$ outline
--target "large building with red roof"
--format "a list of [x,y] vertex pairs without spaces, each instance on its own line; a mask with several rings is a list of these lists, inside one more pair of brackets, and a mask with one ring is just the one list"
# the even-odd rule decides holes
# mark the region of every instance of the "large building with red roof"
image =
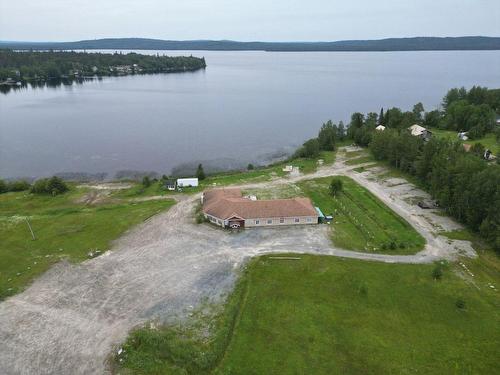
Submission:
[[318,223],[318,214],[310,199],[301,197],[286,199],[258,200],[242,196],[241,190],[236,188],[230,188],[228,189],[213,189],[204,192],[202,197],[203,211],[204,216],[211,222],[217,225],[229,228],[258,227],[292,225],[309,225]]

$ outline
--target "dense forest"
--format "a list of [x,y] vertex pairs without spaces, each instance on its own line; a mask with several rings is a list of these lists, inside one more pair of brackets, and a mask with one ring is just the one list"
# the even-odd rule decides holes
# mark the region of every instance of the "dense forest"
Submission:
[[[411,135],[407,128],[414,124],[457,131],[469,131],[469,135],[478,138],[488,132],[495,132],[497,140],[500,144],[500,125],[495,124],[495,115],[500,111],[500,90],[490,90],[480,87],[474,87],[469,90],[463,88],[450,90],[443,99],[442,110],[425,112],[422,104],[417,102],[412,111],[403,112],[398,108],[391,108],[385,112],[364,114],[354,113],[346,131],[343,124],[334,124],[330,121],[323,125],[317,137],[307,141],[297,152],[296,156],[307,157],[316,157],[321,150],[334,150],[338,141],[345,137],[362,146],[368,146],[375,159],[385,161],[394,167],[417,178],[420,183],[449,214],[472,230],[478,233],[500,253],[500,156],[493,162],[484,160],[484,147],[478,142],[467,152],[460,142],[438,137],[433,137],[427,141],[420,137]],[[384,125],[386,130],[375,130],[378,125]]]
[[411,51],[434,50],[500,50],[500,38],[495,37],[469,36],[467,37],[430,37],[392,38],[377,40],[351,40],[323,42],[243,42],[228,40],[193,40],[181,41],[138,38],[112,38],[66,42],[12,42],[0,41],[0,48],[45,50],[49,49],[64,50],[87,49],[125,49],[164,50],[253,50],[276,51]]
[[193,71],[207,67],[204,58],[178,56],[174,57],[159,55],[145,55],[134,53],[123,54],[119,53],[110,54],[100,53],[70,52],[57,52],[53,51],[39,52],[18,52],[10,50],[0,50],[0,82],[6,83],[25,82],[30,82],[66,79],[76,79],[85,77],[157,73]]

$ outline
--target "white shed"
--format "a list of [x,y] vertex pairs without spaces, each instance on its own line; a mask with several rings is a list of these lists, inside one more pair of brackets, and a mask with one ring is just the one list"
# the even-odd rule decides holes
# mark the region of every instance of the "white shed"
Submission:
[[196,187],[199,185],[198,180],[198,178],[179,178],[181,179],[177,179],[177,186],[182,188],[183,187]]

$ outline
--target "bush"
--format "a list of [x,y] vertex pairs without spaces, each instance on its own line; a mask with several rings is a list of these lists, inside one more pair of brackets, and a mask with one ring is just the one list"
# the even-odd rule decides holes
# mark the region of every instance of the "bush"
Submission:
[[391,241],[389,245],[389,248],[392,250],[396,250],[397,246],[395,242],[393,241]]
[[48,178],[40,179],[35,182],[31,188],[31,193],[38,194],[50,194],[54,196],[65,192],[69,190],[67,184],[60,178],[56,176],[52,176],[54,177]]
[[0,180],[0,194],[3,193],[7,192],[8,191],[7,186],[7,184],[2,180]]
[[253,164],[249,163],[247,167],[247,170],[254,170],[255,168]]
[[455,304],[458,309],[465,309],[466,305],[465,301],[462,299],[460,298],[456,300]]
[[200,181],[205,179],[206,177],[202,164],[199,164],[197,168],[196,175],[196,176]]
[[436,263],[434,269],[433,267],[432,275],[433,279],[438,280],[440,280],[443,276],[443,267],[442,263]]
[[151,181],[149,177],[150,176],[144,176],[142,180],[142,185],[146,188],[150,186],[151,186]]
[[294,156],[296,158],[315,158],[319,156],[320,151],[320,147],[318,139],[314,138],[305,142],[302,147],[297,150]]
[[330,195],[335,196],[337,196],[343,189],[343,183],[341,179],[337,178],[333,178],[331,181],[329,188]]
[[13,181],[8,183],[7,186],[7,191],[16,192],[28,190],[30,189],[30,185],[27,181],[21,180],[17,180],[19,181]]

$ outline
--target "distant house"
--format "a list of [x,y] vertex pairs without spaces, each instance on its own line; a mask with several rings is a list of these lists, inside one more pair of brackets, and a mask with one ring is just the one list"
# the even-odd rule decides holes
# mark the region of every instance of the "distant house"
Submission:
[[177,181],[174,179],[169,179],[167,180],[166,180],[164,185],[166,189],[172,191],[176,190],[177,186]]
[[465,141],[468,140],[467,132],[459,132],[458,134],[458,138],[461,140]]
[[318,224],[318,212],[312,204],[309,198],[276,199],[272,200],[255,200],[243,197],[240,189],[234,188],[228,189],[213,189],[204,192],[202,196],[203,214],[209,221],[216,225],[226,228],[263,227],[293,225],[307,225]]
[[432,136],[432,132],[425,128],[417,124],[414,124],[408,128],[412,136],[416,136],[421,138],[425,141],[429,141]]
[[492,150],[486,149],[484,153],[483,158],[488,161],[491,161],[496,159],[496,156],[490,151]]
[[496,120],[496,124],[500,126],[500,115],[497,115]]
[[177,180],[177,186],[181,188],[186,187],[195,187],[199,186],[199,183],[198,178],[180,178],[178,179]]
[[375,130],[379,131],[383,131],[387,128],[386,127],[382,125],[378,125],[375,129]]

